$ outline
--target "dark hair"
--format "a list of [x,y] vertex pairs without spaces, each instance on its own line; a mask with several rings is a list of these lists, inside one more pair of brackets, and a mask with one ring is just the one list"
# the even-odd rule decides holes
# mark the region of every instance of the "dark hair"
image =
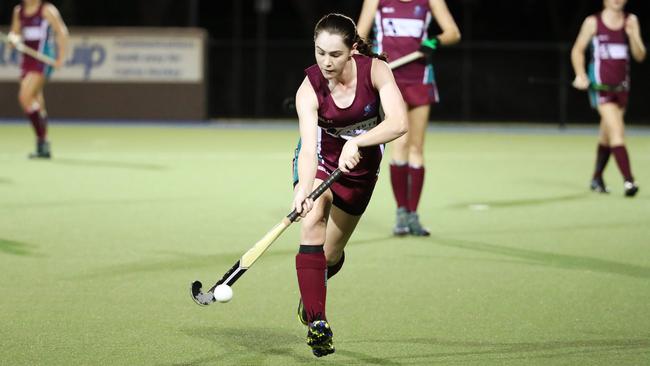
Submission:
[[358,35],[355,23],[352,19],[342,14],[335,13],[331,13],[322,17],[315,26],[314,33],[314,41],[321,31],[326,31],[332,34],[336,34],[341,36],[345,45],[351,50],[355,42],[357,45],[356,50],[360,53],[367,56],[377,58],[386,61],[386,55],[374,53],[370,44]]

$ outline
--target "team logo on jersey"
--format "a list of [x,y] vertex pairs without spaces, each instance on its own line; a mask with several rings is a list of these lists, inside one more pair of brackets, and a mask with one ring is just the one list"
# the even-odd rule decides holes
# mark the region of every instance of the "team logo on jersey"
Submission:
[[598,35],[598,40],[601,41],[608,41],[609,39],[609,35],[605,34],[600,34],[602,35]]
[[382,10],[383,13],[394,13],[395,11],[396,10],[392,7],[383,7]]
[[420,16],[422,13],[423,9],[420,5],[416,5],[414,9],[414,15],[416,16]]
[[364,117],[368,116],[370,113],[374,112],[375,108],[375,107],[374,103],[368,103],[364,108]]

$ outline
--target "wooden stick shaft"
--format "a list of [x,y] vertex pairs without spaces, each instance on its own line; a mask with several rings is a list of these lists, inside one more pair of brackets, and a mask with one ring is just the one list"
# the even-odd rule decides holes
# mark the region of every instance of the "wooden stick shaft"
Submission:
[[424,56],[423,52],[418,51],[414,51],[414,52],[408,54],[400,58],[389,63],[388,64],[391,69],[395,69],[406,64],[418,59]]
[[[29,47],[22,42],[14,43],[14,47],[20,52],[28,55],[42,62],[51,66],[54,66],[56,62],[54,59]],[[1,40],[7,43],[12,44],[9,40],[8,36],[4,33],[0,32],[0,40]]]

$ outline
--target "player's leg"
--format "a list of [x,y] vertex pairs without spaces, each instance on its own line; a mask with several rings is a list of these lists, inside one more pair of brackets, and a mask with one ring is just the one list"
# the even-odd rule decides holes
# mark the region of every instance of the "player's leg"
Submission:
[[[326,292],[325,283],[326,270],[327,266],[324,250],[327,222],[333,197],[331,190],[327,190],[319,199],[315,201],[313,209],[301,221],[301,242],[298,254],[296,256],[296,269],[301,296],[307,315],[308,323],[317,320],[326,320],[325,309]],[[323,181],[316,179],[313,186],[316,187]]]
[[404,235],[408,234],[408,188],[408,155],[409,149],[408,145],[410,131],[403,135],[391,143],[391,155],[390,170],[391,184],[397,207],[396,220],[396,224],[393,230],[394,235]]
[[42,116],[42,107],[40,103],[43,98],[38,95],[42,95],[42,91],[46,80],[42,74],[34,72],[28,72],[21,81],[18,98],[21,107],[31,123],[37,138],[37,152],[31,157],[49,157],[49,151],[44,150],[47,143],[47,129],[46,124]]
[[[355,228],[361,216],[351,215],[332,205],[327,225],[326,236],[324,248],[327,266],[327,279],[331,278],[342,268],[345,256],[344,249]],[[310,321],[310,318],[306,311],[299,308],[301,320],[304,317],[308,318],[302,322],[308,324],[308,343],[312,348],[314,355],[320,357],[334,352],[333,339],[332,341],[333,333],[326,320],[320,320]]]
[[[43,88],[42,88],[37,95],[36,100],[38,103],[40,107],[41,117],[45,120],[47,120],[47,115],[48,117],[46,105],[44,97]],[[46,126],[47,128],[47,123]]]
[[344,249],[356,227],[361,217],[360,215],[352,215],[335,206],[333,206],[330,212],[330,219],[328,224],[324,249],[328,267],[327,279],[333,277],[342,268],[345,258],[345,254]]
[[635,184],[631,169],[629,156],[625,145],[624,136],[624,117],[625,109],[615,103],[605,103],[598,106],[598,110],[603,120],[607,127],[608,137],[610,144],[611,153],[614,157],[621,173],[624,179],[625,196],[634,196],[638,190],[638,186]]
[[[353,215],[349,214],[337,207],[332,205],[329,210],[329,218],[327,222],[326,234],[323,249],[326,260],[327,270],[326,278],[329,279],[338,273],[344,264],[345,258],[344,248],[357,225],[361,216]],[[309,320],[306,314],[299,314],[302,322],[305,323]]]
[[47,138],[48,132],[48,115],[47,111],[44,96],[43,89],[42,87],[37,96],[37,101],[40,106],[40,116],[42,129],[44,140],[37,148],[37,154],[41,155],[38,157],[43,157],[50,158],[51,156],[50,143]]
[[[299,317],[304,307],[308,329],[307,336],[307,343],[312,349],[313,355],[320,357],[334,352],[332,340],[332,332],[326,319],[325,307],[326,301],[326,278],[327,264],[323,248],[325,243],[327,222],[332,204],[333,196],[331,190],[327,190],[320,199],[316,200],[312,209],[301,221],[301,243],[299,252],[296,256],[296,268],[301,298],[299,309]],[[317,178],[314,183],[315,188],[323,181]]]
[[600,193],[609,193],[609,190],[603,179],[602,174],[609,160],[611,154],[609,138],[609,131],[603,118],[601,118],[599,128],[599,135],[594,172],[590,186],[591,190]]
[[[344,249],[359,221],[361,217],[361,213],[357,213],[351,214],[333,204],[330,209],[329,219],[327,223],[326,235],[324,247],[324,251],[327,265],[327,270],[326,279],[328,280],[337,274],[341,269],[345,261],[345,254]],[[303,304],[299,304],[298,315],[301,322],[306,325],[308,321],[308,317],[302,305]]]
[[[625,196],[630,197],[634,197],[639,189],[638,185],[633,179],[628,181],[624,181],[624,190]],[[623,122],[622,127],[623,125],[623,136],[624,134],[624,128],[625,126],[624,119],[626,111],[626,107],[620,107],[621,113],[621,119]],[[627,93],[625,93],[625,102],[627,102]],[[630,164],[628,156],[628,164],[632,165]],[[625,148],[626,154],[627,156],[627,150]],[[630,167],[630,173],[631,171],[631,165]],[[623,104],[626,105],[627,103]]]
[[425,173],[424,158],[424,145],[430,108],[430,104],[424,104],[413,108],[408,112],[409,124],[408,144],[409,148],[408,154],[409,168],[408,166],[409,183],[408,190],[409,194],[408,205],[409,217],[408,219],[409,231],[412,235],[421,236],[426,236],[430,235],[429,231],[421,226],[417,212],[423,187]]

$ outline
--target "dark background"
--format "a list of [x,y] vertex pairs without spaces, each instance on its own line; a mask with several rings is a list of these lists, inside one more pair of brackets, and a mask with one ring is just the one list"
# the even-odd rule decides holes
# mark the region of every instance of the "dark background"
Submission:
[[[597,116],[589,107],[586,94],[568,87],[574,75],[570,65],[569,51],[584,18],[602,9],[602,1],[596,0],[447,0],[448,5],[461,30],[463,41],[458,45],[440,50],[434,63],[442,101],[432,111],[432,120],[469,121],[528,121],[552,123],[593,121]],[[208,30],[208,113],[210,117],[286,117],[294,115],[283,107],[283,102],[292,96],[303,77],[302,70],[313,63],[312,30],[319,17],[328,12],[341,12],[357,20],[363,0],[310,1],[306,0],[128,0],[60,0],[51,2],[59,8],[68,26],[107,26],[200,27]],[[647,62],[632,65],[633,91],[631,95],[627,120],[634,123],[650,124],[649,112],[650,88],[642,83],[650,78],[650,70]],[[630,0],[626,9],[639,17],[644,40],[650,40],[650,0]],[[2,1],[0,8],[0,22],[8,24],[15,1]],[[430,31],[433,35],[438,31],[434,26]]]

